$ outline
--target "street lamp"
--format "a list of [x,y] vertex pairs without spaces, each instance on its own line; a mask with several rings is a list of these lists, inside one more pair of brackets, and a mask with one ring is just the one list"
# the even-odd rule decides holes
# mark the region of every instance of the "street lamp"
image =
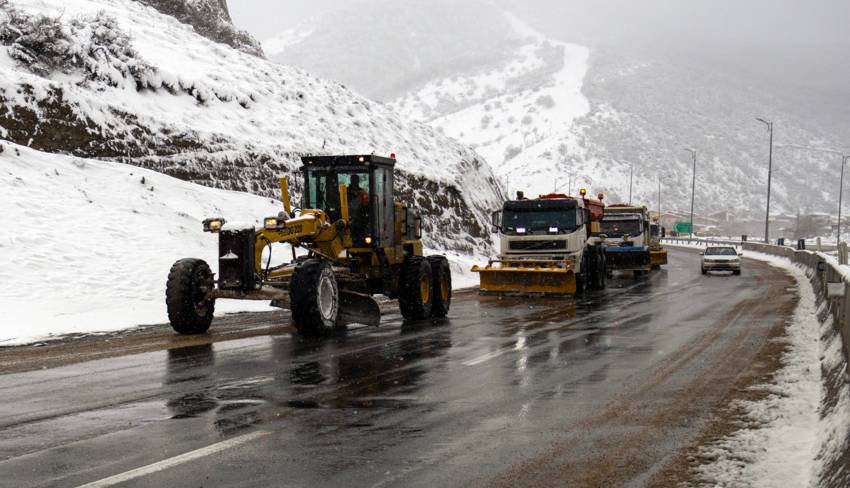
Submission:
[[629,194],[629,205],[631,206],[632,202],[632,198],[633,178],[633,164],[634,163],[630,162],[630,173]]
[[840,183],[839,196],[838,213],[837,236],[837,243],[841,243],[841,218],[842,210],[843,188],[844,187],[843,182],[846,164],[849,158],[850,160],[850,155],[842,155],[842,161]]
[[694,213],[695,183],[697,152],[695,149],[685,148],[685,150],[692,154],[693,160],[693,169],[692,190],[692,194],[690,212],[690,236],[693,237],[694,231],[694,221],[693,217]]
[[767,194],[766,214],[765,221],[765,233],[764,242],[769,244],[769,224],[770,202],[772,168],[773,133],[773,121],[767,121],[761,118],[756,118],[757,121],[764,123],[767,127],[770,134],[769,159]]

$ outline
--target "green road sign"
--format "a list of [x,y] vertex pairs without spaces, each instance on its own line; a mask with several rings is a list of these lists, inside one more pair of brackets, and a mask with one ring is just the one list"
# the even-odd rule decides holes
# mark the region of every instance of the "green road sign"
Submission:
[[692,234],[691,222],[683,222],[679,221],[681,222],[676,222],[675,227],[675,232],[679,234]]

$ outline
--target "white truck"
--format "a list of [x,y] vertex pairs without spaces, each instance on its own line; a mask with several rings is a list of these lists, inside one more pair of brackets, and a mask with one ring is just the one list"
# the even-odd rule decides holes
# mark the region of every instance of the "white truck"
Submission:
[[583,292],[585,288],[602,289],[606,286],[606,274],[605,255],[591,236],[597,229],[603,214],[604,204],[599,200],[586,197],[586,193],[582,188],[580,197],[573,197],[562,194],[542,195],[535,199],[527,199],[519,192],[516,200],[505,201],[502,209],[493,213],[493,223],[500,236],[500,253],[497,259],[491,259],[485,267],[474,266],[472,270],[480,274],[480,290],[485,293],[544,294],[570,295]]
[[615,271],[632,271],[636,277],[648,272],[652,269],[651,248],[651,234],[649,213],[647,207],[616,204],[605,207],[599,230],[594,236],[600,240],[605,252],[608,273],[609,277]]

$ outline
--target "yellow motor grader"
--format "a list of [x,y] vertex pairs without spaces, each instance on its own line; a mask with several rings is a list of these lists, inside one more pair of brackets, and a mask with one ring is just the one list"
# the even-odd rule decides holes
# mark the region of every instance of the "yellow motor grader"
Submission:
[[[219,235],[219,274],[215,277],[206,262],[196,258],[181,259],[172,266],[167,280],[166,299],[169,318],[174,330],[182,334],[201,334],[210,328],[216,299],[270,300],[273,306],[291,309],[294,326],[301,335],[322,335],[351,323],[379,325],[381,312],[372,295],[382,294],[398,300],[401,313],[407,321],[447,316],[451,301],[451,272],[445,256],[423,256],[421,237],[422,222],[417,212],[394,200],[394,159],[371,155],[350,156],[311,156],[302,158],[303,194],[301,210],[292,210],[286,178],[280,180],[284,210],[277,215],[265,218],[263,228],[232,226],[221,217],[204,220],[204,230]],[[271,267],[271,245],[279,243],[292,245],[292,261]],[[297,247],[307,252],[298,256]]]

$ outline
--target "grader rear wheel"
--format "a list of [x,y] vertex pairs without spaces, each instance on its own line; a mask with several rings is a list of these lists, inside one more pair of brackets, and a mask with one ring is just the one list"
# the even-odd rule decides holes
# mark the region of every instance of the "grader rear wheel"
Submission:
[[433,301],[432,314],[433,317],[443,318],[447,316],[450,308],[452,292],[451,272],[448,260],[443,256],[429,256],[428,261],[431,268],[433,285],[432,288]]
[[298,266],[293,274],[290,291],[291,307],[293,323],[298,332],[306,336],[320,336],[329,334],[337,322],[340,303],[338,285],[333,271],[330,265],[321,259],[311,259]]
[[399,285],[399,307],[404,318],[408,320],[421,320],[429,318],[432,314],[434,301],[432,270],[428,261],[423,257],[411,257],[406,260],[402,267]]

